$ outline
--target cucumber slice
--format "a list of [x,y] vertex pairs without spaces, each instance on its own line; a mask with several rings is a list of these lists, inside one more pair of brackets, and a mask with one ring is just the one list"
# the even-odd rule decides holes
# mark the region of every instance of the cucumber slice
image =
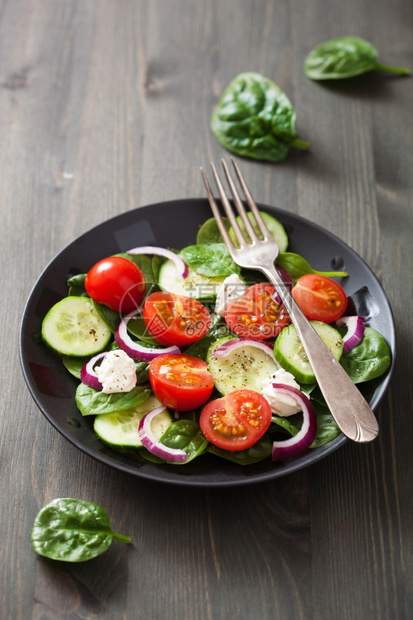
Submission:
[[209,372],[213,375],[215,382],[215,386],[221,394],[225,395],[235,390],[242,389],[249,389],[261,393],[263,381],[276,371],[279,367],[277,361],[259,348],[249,344],[236,349],[224,357],[216,357],[214,353],[223,343],[235,339],[231,337],[226,337],[218,340],[212,344],[208,350],[207,357],[207,361]]
[[44,341],[48,346],[61,355],[72,356],[92,356],[105,349],[111,338],[111,332],[108,326],[99,316],[91,299],[87,297],[70,296],[61,300],[50,309],[43,321],[41,333]]
[[[137,450],[143,447],[139,436],[138,429],[140,421],[144,415],[153,409],[162,405],[154,396],[150,396],[149,398],[132,410],[120,411],[108,414],[97,415],[94,421],[94,431],[101,441],[115,450]],[[172,417],[169,411],[165,407],[152,421],[151,427],[157,440],[161,437],[173,421]]]
[[[284,227],[277,219],[265,212],[260,211],[260,213],[269,230],[277,244],[281,252],[285,252],[288,246],[288,237]],[[255,230],[260,238],[263,238],[256,224],[252,213],[248,211],[248,216],[253,224]],[[246,232],[240,216],[238,216],[237,220],[244,235],[245,235],[248,240],[249,238]],[[236,245],[238,244],[232,227],[229,231],[229,235]]]
[[218,290],[226,276],[221,277],[211,278],[197,273],[189,267],[188,276],[183,279],[178,273],[174,263],[168,259],[161,267],[159,272],[158,281],[159,287],[163,290],[178,295],[182,295],[194,298],[199,300],[216,298]]
[[[282,331],[275,341],[274,350],[274,356],[285,370],[293,374],[298,383],[307,384],[314,383],[316,380],[310,364],[301,342],[298,337],[295,327],[291,324]],[[343,341],[339,332],[330,325],[319,321],[309,321],[337,360],[341,358],[343,347]]]

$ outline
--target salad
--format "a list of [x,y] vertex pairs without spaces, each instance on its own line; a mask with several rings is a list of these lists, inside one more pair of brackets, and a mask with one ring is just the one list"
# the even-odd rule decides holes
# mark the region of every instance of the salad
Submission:
[[[103,258],[86,272],[68,279],[68,295],[52,307],[43,320],[42,335],[44,342],[55,351],[68,371],[77,378],[76,403],[82,416],[92,416],[94,432],[101,441],[115,450],[157,463],[184,464],[207,453],[245,465],[265,459],[285,460],[329,442],[340,433],[325,403],[293,325],[273,286],[254,271],[243,270],[233,262],[211,217],[202,225],[193,244],[178,251],[150,246],[129,249],[124,253]],[[349,274],[338,271],[318,272],[303,257],[288,251],[288,238],[282,223],[263,211],[263,216],[281,250],[276,266],[296,301],[319,334],[352,379],[367,395],[375,380],[387,371],[391,363],[390,350],[384,338],[354,313],[352,301],[335,278],[345,278]]]

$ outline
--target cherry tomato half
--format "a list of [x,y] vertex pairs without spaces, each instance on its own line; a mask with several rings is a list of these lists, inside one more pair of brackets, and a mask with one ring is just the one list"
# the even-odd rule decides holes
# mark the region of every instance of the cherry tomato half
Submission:
[[203,408],[200,418],[200,426],[203,433],[208,440],[216,446],[225,450],[236,451],[247,449],[259,440],[270,426],[272,414],[270,405],[262,395],[252,390],[244,389],[231,392],[222,398],[211,401]]
[[225,315],[226,322],[231,330],[236,334],[244,338],[248,338],[260,340],[276,337],[290,322],[290,318],[283,304],[278,302],[273,298],[276,292],[274,286],[269,283],[258,283],[248,288],[243,296],[231,302],[226,306]]
[[292,290],[293,297],[305,315],[310,320],[315,320],[322,321],[326,323],[332,323],[338,319],[345,311],[347,307],[348,301],[345,291],[336,281],[328,277],[315,274],[306,274],[298,279]]
[[165,292],[156,292],[149,295],[145,301],[143,315],[146,327],[152,336],[161,344],[165,346],[177,345],[182,346],[191,344],[202,338],[210,328],[211,322],[211,317],[206,307],[196,299],[184,296],[180,296]]
[[214,385],[214,379],[207,369],[206,363],[198,358],[183,354],[162,354],[149,362],[149,377],[152,389],[155,395],[165,406],[178,411],[187,411],[198,408],[206,402],[211,395]]
[[122,257],[113,256],[104,259],[95,264],[86,275],[85,284],[86,291],[93,300],[99,303],[107,305],[112,309],[119,312],[126,313],[138,308],[143,300],[146,288],[144,276],[142,272],[138,266],[130,260]]

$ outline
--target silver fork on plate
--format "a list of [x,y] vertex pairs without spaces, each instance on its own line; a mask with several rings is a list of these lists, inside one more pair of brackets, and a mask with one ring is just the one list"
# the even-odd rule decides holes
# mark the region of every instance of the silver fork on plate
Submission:
[[379,430],[377,421],[370,407],[358,389],[321,339],[302,312],[284,283],[275,265],[279,253],[279,249],[262,218],[245,182],[236,162],[232,159],[233,166],[246,201],[263,236],[263,241],[259,238],[250,222],[247,212],[224,160],[222,164],[237,212],[241,217],[250,241],[246,239],[239,225],[214,164],[210,164],[224,211],[229,220],[238,242],[239,248],[232,242],[222,218],[204,170],[200,168],[210,205],[222,237],[233,260],[242,267],[261,271],[275,287],[296,329],[312,368],[318,384],[332,415],[341,431],[349,438],[357,442],[369,442],[377,436]]

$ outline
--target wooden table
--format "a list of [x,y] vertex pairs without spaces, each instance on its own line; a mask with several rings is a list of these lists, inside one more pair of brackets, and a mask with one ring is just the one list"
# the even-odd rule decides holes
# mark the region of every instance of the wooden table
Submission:
[[[412,5],[407,1],[301,2],[297,0],[198,0],[123,0],[0,0],[0,192],[2,255],[0,485],[1,544],[0,615],[5,620],[60,618],[215,620],[227,619],[402,620],[412,616],[413,439],[411,373],[413,231],[412,79],[376,72],[349,81],[326,85],[309,81],[302,72],[303,58],[315,44],[335,36],[352,34],[366,38],[378,47],[381,62],[413,68]],[[47,422],[32,400],[21,373],[17,348],[23,306],[38,275],[57,253],[80,234],[111,217],[137,207],[171,199],[205,196],[198,167],[227,155],[209,130],[210,115],[222,89],[241,71],[258,71],[277,82],[296,107],[299,138],[310,141],[310,152],[293,149],[282,164],[241,160],[243,169],[256,200],[296,213],[326,228],[349,244],[374,270],[391,301],[398,337],[397,362],[391,385],[376,413],[382,430],[376,442],[362,446],[349,443],[312,467],[265,484],[225,489],[188,489],[146,481],[108,468],[76,449]],[[102,557],[83,564],[57,564],[34,555],[29,544],[34,517],[42,505],[58,496],[94,500],[108,511],[114,528],[132,537],[132,546],[115,543]]]

